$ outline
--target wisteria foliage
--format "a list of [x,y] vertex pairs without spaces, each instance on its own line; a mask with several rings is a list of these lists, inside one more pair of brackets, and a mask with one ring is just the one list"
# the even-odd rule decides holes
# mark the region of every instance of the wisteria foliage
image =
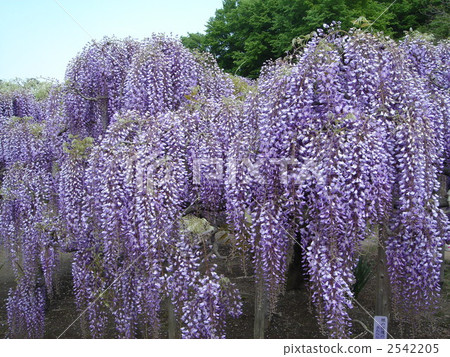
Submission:
[[52,296],[53,292],[54,273],[58,263],[57,213],[56,209],[55,182],[50,166],[48,152],[46,148],[43,124],[28,117],[24,118],[11,117],[5,124],[2,140],[3,145],[2,160],[6,163],[2,179],[0,209],[0,230],[1,240],[8,254],[18,285],[9,292],[7,307],[11,337],[22,337],[35,338],[42,337],[44,330],[44,312],[46,299]]
[[213,338],[224,337],[223,327],[227,314],[238,316],[240,309],[240,303],[230,283],[216,273],[215,263],[202,255],[204,250],[181,231],[178,220],[182,214],[187,182],[185,137],[178,115],[170,113],[154,117],[141,117],[134,111],[116,119],[105,135],[101,145],[94,149],[89,160],[86,178],[87,189],[83,215],[83,239],[77,249],[74,267],[75,286],[79,304],[88,303],[90,307],[90,323],[94,336],[100,336],[105,325],[102,302],[106,302],[106,296],[94,304],[90,304],[107,286],[111,309],[120,336],[129,338],[136,336],[138,327],[146,326],[157,336],[159,321],[158,313],[163,298],[171,301],[182,326],[182,337]]
[[225,213],[235,249],[251,259],[257,287],[262,287],[259,304],[267,300],[270,314],[276,310],[278,298],[284,289],[289,261],[295,243],[302,247],[304,267],[308,273],[308,287],[320,326],[331,337],[346,337],[350,335],[353,274],[361,241],[376,234],[386,252],[394,306],[401,319],[417,311],[433,311],[439,295],[440,248],[449,237],[448,219],[438,208],[438,176],[450,160],[449,97],[449,59],[448,40],[434,44],[425,37],[411,32],[399,44],[382,36],[355,30],[343,32],[336,23],[316,31],[304,48],[285,58],[266,65],[256,83],[221,72],[212,56],[187,51],[177,40],[159,34],[145,40],[107,38],[89,43],[68,66],[65,84],[53,88],[45,103],[37,102],[28,92],[0,93],[0,172],[1,194],[0,241],[7,251],[17,279],[17,287],[10,291],[7,306],[11,337],[43,337],[46,304],[54,292],[54,276],[59,251],[73,252],[73,277],[76,302],[92,337],[103,337],[112,322],[119,337],[159,337],[165,305],[173,310],[183,338],[225,338],[225,321],[242,313],[239,293],[229,279],[219,274],[215,255],[211,253],[211,241],[203,240],[181,224],[181,219],[192,206],[214,226]]
[[[287,265],[286,261],[293,244],[300,244],[304,252],[304,260],[309,276],[309,285],[319,321],[327,334],[333,337],[346,337],[351,326],[348,311],[352,306],[351,286],[360,242],[377,232],[377,228],[387,226],[389,234],[379,240],[386,247],[396,309],[403,309],[403,315],[435,306],[439,280],[440,248],[448,235],[448,220],[437,207],[437,175],[443,168],[445,133],[448,116],[440,101],[446,100],[430,90],[430,79],[417,73],[409,53],[389,39],[359,32],[341,33],[337,25],[323,30],[319,30],[293,62],[279,61],[265,68],[259,81],[257,96],[249,98],[247,134],[237,135],[231,149],[228,192],[228,214],[240,239],[249,242],[257,275],[264,282],[267,297],[273,306],[284,285]],[[254,160],[253,166],[243,161],[236,166],[239,148],[245,150],[244,158]]]
[[97,137],[105,131],[114,113],[122,108],[126,98],[124,91],[124,83],[134,56],[139,47],[139,42],[132,39],[119,40],[107,37],[98,42],[94,40],[85,46],[82,52],[69,63],[66,73],[66,84],[64,101],[65,117],[71,133],[75,135],[92,136]]

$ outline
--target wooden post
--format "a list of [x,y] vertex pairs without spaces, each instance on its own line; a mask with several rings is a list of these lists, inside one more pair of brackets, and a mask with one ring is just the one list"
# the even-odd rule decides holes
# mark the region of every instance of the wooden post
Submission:
[[448,201],[447,188],[447,176],[443,175],[439,175],[438,179],[440,184],[439,191],[438,196],[439,194],[439,207],[442,208],[448,207],[449,203]]
[[378,237],[378,250],[376,270],[376,291],[375,314],[377,316],[385,316],[390,320],[390,300],[391,298],[390,285],[387,267],[387,260],[386,253],[384,245],[384,241],[385,233],[383,229],[378,226],[376,230]]
[[445,280],[445,244],[443,244],[441,248],[442,262],[440,272],[440,281],[439,281],[441,288],[444,284]]
[[100,108],[101,116],[102,128],[105,132],[109,124],[108,102],[108,100],[109,100],[107,96],[100,98],[98,101]]
[[264,290],[264,286],[263,282],[256,283],[255,296],[255,306],[254,329],[254,339],[264,339],[265,335],[266,322],[267,310],[267,300],[266,295]]
[[[439,190],[439,205],[441,209],[443,209],[445,214],[447,214],[449,209],[448,206],[449,206],[448,195],[447,176],[444,174],[440,175],[439,176],[439,181],[440,185]],[[441,249],[442,261],[441,267],[440,270],[440,285],[442,286],[444,282],[445,264],[445,245],[443,244]]]
[[168,337],[169,339],[173,339],[177,338],[177,327],[173,304],[170,298],[167,300],[168,314]]

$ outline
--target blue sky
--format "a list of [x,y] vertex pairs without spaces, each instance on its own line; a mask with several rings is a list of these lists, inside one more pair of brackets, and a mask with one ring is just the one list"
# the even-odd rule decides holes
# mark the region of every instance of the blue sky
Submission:
[[[15,78],[50,78],[63,79],[66,66],[70,59],[74,57],[92,37],[98,39],[107,36],[125,37],[129,36],[140,39],[161,32],[178,36],[184,35],[190,32],[204,32],[206,22],[222,4],[222,0],[53,0],[0,0],[0,79],[9,80]],[[76,21],[76,22],[57,4],[60,3]]]

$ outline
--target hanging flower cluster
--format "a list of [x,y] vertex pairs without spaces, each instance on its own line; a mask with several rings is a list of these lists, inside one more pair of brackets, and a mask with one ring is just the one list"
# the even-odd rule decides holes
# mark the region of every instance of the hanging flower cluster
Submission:
[[32,117],[39,122],[42,118],[42,109],[40,103],[36,101],[35,97],[28,91],[24,89],[20,90],[16,90],[9,92],[0,93],[0,123],[4,120],[13,116],[20,117]]
[[436,138],[442,142],[445,153],[445,165],[450,167],[450,128],[448,123],[448,119],[450,107],[450,70],[448,64],[450,61],[449,47],[450,47],[449,41],[443,41],[435,45],[427,39],[425,35],[412,32],[405,37],[400,46],[405,52],[409,62],[409,67],[412,72],[416,74],[424,80],[424,85],[431,99],[428,102],[429,110],[434,112],[432,118],[439,118],[444,117],[447,119],[442,122],[437,121],[433,124],[439,129],[440,138]]
[[[81,133],[96,136],[104,130],[76,130],[69,126],[69,132],[80,135],[64,134],[67,140],[59,160],[59,206],[64,238],[60,241],[65,247],[75,251],[73,270],[75,292],[80,311],[88,307],[87,317],[92,335],[97,338],[103,334],[108,315],[112,313],[120,336],[133,337],[147,325],[149,333],[157,334],[159,319],[159,307],[163,299],[172,300],[178,318],[185,324],[193,325],[192,319],[200,319],[186,308],[188,303],[193,309],[207,291],[201,292],[192,291],[192,287],[203,288],[201,282],[211,284],[211,289],[223,296],[214,303],[195,307],[196,314],[204,311],[203,316],[218,314],[199,335],[183,329],[184,337],[223,337],[223,318],[229,309],[235,316],[239,311],[239,302],[231,285],[217,275],[213,262],[207,263],[208,269],[204,271],[205,260],[200,259],[198,246],[179,242],[181,234],[177,221],[182,213],[181,208],[195,199],[192,171],[199,131],[191,132],[192,138],[188,138],[189,123],[174,118],[196,116],[201,102],[214,109],[219,118],[220,98],[231,94],[234,89],[233,83],[208,56],[194,55],[182,47],[179,42],[162,36],[154,36],[137,45],[122,86],[124,102],[114,109],[115,114],[103,138],[96,141],[89,137],[82,138]],[[68,74],[84,72],[87,80],[82,83],[95,83],[96,74],[103,66],[86,66],[87,61],[99,45],[93,44],[69,67]],[[182,272],[181,268],[172,268],[188,257],[180,256],[180,249],[192,256],[192,263],[184,266],[187,275],[181,280],[172,276]],[[83,101],[95,91],[81,94],[68,87],[69,97]],[[59,119],[58,99],[55,94],[49,110]],[[166,183],[158,194],[154,190],[156,184]],[[209,138],[215,129],[210,122],[207,127]],[[88,119],[93,123],[101,123],[99,116]],[[179,109],[179,114],[158,114]],[[79,113],[72,111],[71,117],[80,117]],[[173,274],[165,275],[165,269],[171,269]],[[112,283],[107,295],[102,293]],[[189,147],[178,145],[189,141]],[[65,112],[73,110],[66,105]],[[165,134],[170,141],[164,142]],[[165,180],[170,178],[170,186]]]
[[[136,336],[138,330],[145,326],[157,336],[159,324],[159,308],[163,299],[171,300],[181,323],[183,337],[217,338],[223,336],[224,317],[229,313],[235,316],[240,312],[240,305],[230,284],[216,273],[215,264],[207,257],[202,257],[203,249],[180,229],[179,219],[182,215],[188,177],[186,163],[185,133],[179,116],[171,113],[141,118],[135,111],[116,117],[100,144],[94,148],[90,157],[86,178],[86,201],[83,208],[82,237],[78,242],[74,266],[74,283],[80,309],[89,306],[89,318],[92,334],[97,337],[101,335],[106,323],[105,307],[109,306],[120,336],[129,338]],[[101,295],[108,286],[107,294]]]
[[65,117],[68,124],[70,133],[76,135],[97,137],[105,131],[114,114],[122,110],[137,110],[142,114],[146,113],[151,115],[177,109],[188,101],[188,97],[194,92],[218,99],[232,93],[233,87],[231,80],[226,77],[211,56],[200,54],[193,54],[178,41],[163,35],[155,35],[141,42],[130,39],[119,40],[114,38],[105,38],[98,42],[94,41],[88,44],[79,55],[72,60],[67,69],[64,102]]
[[[309,285],[320,324],[334,337],[346,337],[350,321],[346,308],[352,307],[350,287],[354,280],[353,273],[360,241],[374,234],[377,226],[395,226],[385,241],[396,305],[400,308],[400,297],[408,303],[409,312],[432,305],[438,291],[439,249],[446,237],[447,219],[439,212],[436,199],[437,173],[442,170],[443,126],[447,125],[447,116],[427,88],[424,77],[416,75],[406,53],[392,41],[357,31],[349,34],[341,33],[337,26],[318,31],[294,62],[277,62],[263,69],[256,95],[248,98],[248,111],[244,115],[249,127],[236,137],[231,147],[227,195],[227,205],[230,222],[234,224],[238,237],[250,244],[257,277],[263,281],[268,299],[272,307],[284,285],[287,266],[286,261],[294,242],[302,246],[309,277]],[[238,147],[244,150],[247,162],[235,163],[240,153]],[[408,150],[404,140],[412,140]]]
[[9,257],[17,282],[17,286],[9,292],[7,307],[11,337],[22,337],[35,338],[42,337],[43,332],[45,300],[53,295],[53,275],[58,263],[57,247],[56,200],[54,193],[54,180],[50,168],[48,152],[46,148],[43,123],[34,121],[31,117],[22,118],[12,117],[3,124],[2,147],[2,159],[6,164],[5,171],[2,179],[0,209],[0,235]]
[[158,34],[144,41],[108,39],[90,43],[68,66],[65,85],[54,88],[43,106],[28,95],[0,94],[0,164],[1,168],[0,236],[9,253],[19,283],[7,300],[11,336],[40,337],[43,333],[45,299],[51,296],[57,249],[74,252],[73,274],[76,303],[93,337],[102,337],[112,320],[119,337],[159,336],[163,304],[168,304],[185,338],[223,338],[227,316],[237,317],[242,310],[238,292],[226,277],[219,275],[210,240],[202,238],[183,224],[183,215],[194,205],[199,213],[216,226],[224,214],[235,238],[236,249],[252,259],[261,307],[266,301],[272,314],[286,283],[286,273],[294,244],[300,244],[318,320],[325,333],[333,337],[347,337],[351,324],[348,311],[352,306],[353,273],[361,240],[383,231],[379,239],[386,251],[395,308],[404,315],[416,310],[426,311],[434,306],[439,292],[439,250],[449,233],[448,219],[438,210],[438,175],[450,159],[448,112],[449,51],[447,42],[434,45],[419,36],[408,35],[400,44],[380,36],[355,30],[345,33],[335,24],[316,31],[304,48],[288,58],[266,65],[256,83],[224,74],[209,55],[191,53],[176,40]]
[[66,84],[64,101],[65,117],[71,133],[77,135],[97,137],[105,131],[114,113],[122,108],[125,100],[124,85],[133,57],[139,47],[139,42],[130,38],[121,40],[106,37],[100,41],[93,41],[86,45],[82,52],[69,63],[66,73]]
[[125,100],[124,109],[135,110],[142,114],[146,113],[151,115],[176,110],[188,102],[190,96],[199,94],[218,99],[223,96],[230,95],[233,89],[232,83],[227,78],[212,59],[205,55],[195,55],[181,45],[179,41],[168,38],[162,35],[156,35],[151,38],[144,40],[134,58],[127,76],[124,89],[125,93]]

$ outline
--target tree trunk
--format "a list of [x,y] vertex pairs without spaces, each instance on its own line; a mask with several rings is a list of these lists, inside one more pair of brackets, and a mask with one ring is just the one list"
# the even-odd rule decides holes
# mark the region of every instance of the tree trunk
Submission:
[[[294,244],[292,254],[288,268],[286,287],[286,291],[299,289],[303,288],[305,284],[308,280],[308,274],[303,264],[303,251],[302,247],[298,244]],[[298,234],[296,238],[299,243],[301,241],[301,237]]]
[[443,244],[441,248],[442,262],[440,272],[440,281],[439,283],[441,287],[444,285],[445,279],[445,244]]
[[449,203],[448,204],[447,185],[447,176],[443,175],[439,175],[438,179],[440,184],[439,191],[438,196],[439,194],[439,207],[442,208],[448,207]]
[[103,132],[104,130],[105,132],[109,124],[108,102],[108,98],[107,97],[105,98],[101,98],[99,99],[99,103],[101,114],[101,118]]
[[[445,175],[439,175],[440,188],[439,189],[439,205],[444,211],[446,215],[448,212],[449,201],[448,200],[448,184],[447,186],[448,177]],[[442,261],[441,267],[440,270],[440,285],[442,286],[444,282],[445,262],[445,244],[443,244],[441,249]]]
[[375,314],[377,316],[386,316],[389,321],[390,315],[390,304],[391,296],[390,285],[387,267],[387,260],[386,253],[384,245],[385,237],[385,233],[382,228],[378,227],[377,231],[378,235],[378,251],[376,271],[376,291]]
[[255,308],[254,331],[254,339],[264,339],[265,337],[266,322],[267,316],[267,300],[266,295],[264,290],[264,286],[263,282],[256,283],[255,298]]
[[177,325],[175,316],[174,307],[171,299],[170,298],[167,300],[168,314],[168,335],[169,339],[173,339],[178,338],[177,333]]

